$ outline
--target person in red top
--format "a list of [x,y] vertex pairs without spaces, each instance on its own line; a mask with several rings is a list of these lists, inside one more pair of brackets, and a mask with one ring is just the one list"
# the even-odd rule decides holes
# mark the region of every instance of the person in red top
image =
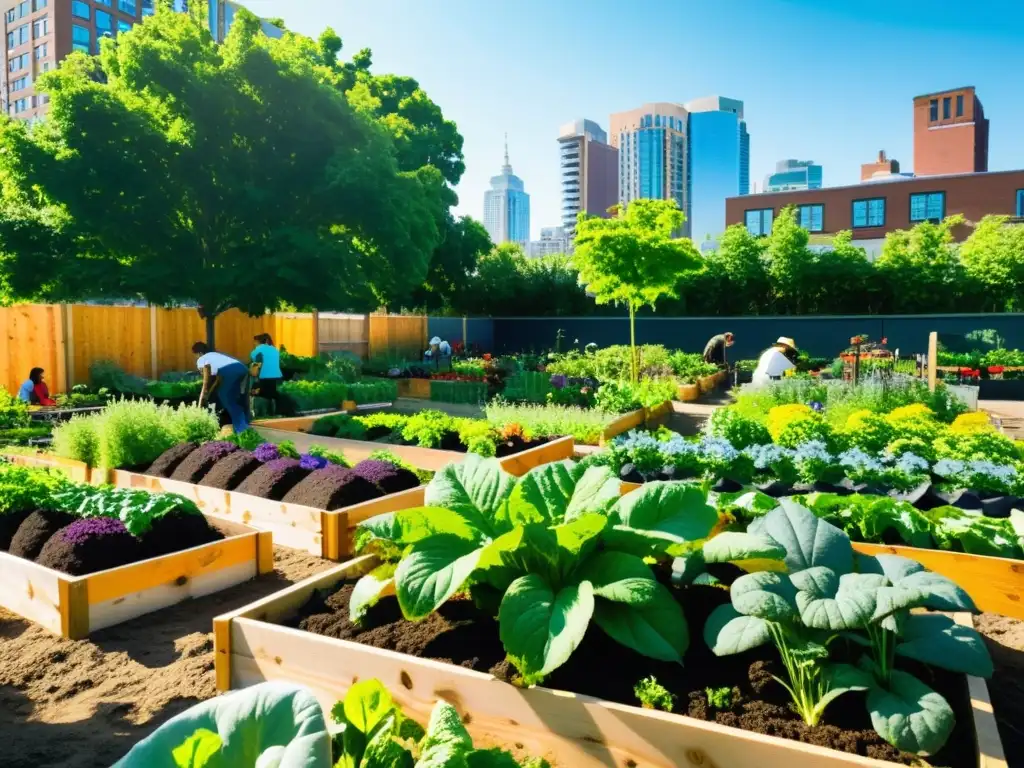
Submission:
[[29,379],[33,382],[32,399],[33,404],[37,404],[43,406],[55,406],[57,403],[51,397],[47,386],[44,380],[44,368],[32,368]]

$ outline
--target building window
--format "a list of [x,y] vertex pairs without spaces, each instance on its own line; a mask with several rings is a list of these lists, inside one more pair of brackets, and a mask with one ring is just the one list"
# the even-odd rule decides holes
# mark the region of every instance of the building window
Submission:
[[142,16],[151,16],[155,14],[154,1],[152,0],[142,0]]
[[78,25],[74,23],[72,30],[73,49],[89,53],[91,52],[91,34],[89,29]]
[[29,66],[31,60],[29,54],[22,54],[10,58],[9,63],[9,72],[16,72]]
[[1019,217],[1024,217],[1024,189],[1016,191],[1016,215]]
[[759,236],[765,236],[770,235],[773,217],[773,208],[749,210],[745,211],[745,224],[748,230],[752,235]]
[[23,2],[19,3],[17,7],[17,17],[22,18],[30,13],[30,4],[29,0],[23,0]]
[[14,48],[29,41],[29,25],[25,24],[12,31],[8,35],[8,48]]
[[27,88],[30,84],[30,78],[26,75],[11,81],[10,86],[10,92],[15,92]]
[[48,6],[48,0],[34,0],[33,6],[33,10],[37,11]]
[[98,10],[97,9],[96,14],[95,22],[97,34],[101,36],[105,32],[113,33],[113,19],[110,13]]
[[118,10],[128,15],[135,16],[136,12],[136,0],[118,0]]
[[800,227],[810,232],[823,232],[823,204],[798,205],[798,219]]
[[33,22],[33,37],[38,40],[49,33],[49,23],[48,16],[45,16],[38,19]]
[[35,59],[37,60],[45,58],[48,54],[48,43],[44,43],[35,47]]
[[119,33],[130,31],[132,27],[132,24],[118,19],[117,25]]
[[95,0],[96,5],[105,5],[103,6],[111,7],[111,0]]
[[855,200],[852,205],[852,227],[856,228],[873,227],[880,227],[885,225],[885,198],[871,198],[873,199]]
[[933,98],[930,102],[930,110],[929,119],[933,122],[938,120],[938,100]]
[[88,20],[90,19],[90,6],[81,0],[72,0],[71,7],[72,15],[76,17]]
[[964,95],[956,95],[956,116],[961,118],[964,114]]
[[12,102],[10,109],[11,114],[18,114],[29,109],[29,98],[21,98]]
[[940,222],[944,217],[945,192],[933,192],[910,195],[910,222],[930,221],[936,223]]
[[15,13],[16,13],[15,9],[11,8],[13,9],[8,10],[6,16],[8,23],[12,23],[16,17]]
[[951,97],[943,97],[943,120],[950,119],[951,115]]

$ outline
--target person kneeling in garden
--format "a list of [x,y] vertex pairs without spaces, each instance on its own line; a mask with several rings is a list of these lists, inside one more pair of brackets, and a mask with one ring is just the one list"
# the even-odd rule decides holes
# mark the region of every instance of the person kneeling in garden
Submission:
[[243,400],[242,387],[247,381],[249,373],[245,365],[235,359],[221,353],[213,351],[203,342],[196,342],[192,348],[192,353],[199,355],[196,368],[203,374],[203,383],[199,401],[200,408],[206,404],[215,391],[220,402],[230,416],[234,432],[238,434],[246,430],[249,426],[246,406]]
[[752,380],[753,386],[762,386],[774,380],[781,380],[786,371],[796,367],[797,353],[796,345],[793,339],[788,337],[780,337],[775,344],[763,353],[753,374]]

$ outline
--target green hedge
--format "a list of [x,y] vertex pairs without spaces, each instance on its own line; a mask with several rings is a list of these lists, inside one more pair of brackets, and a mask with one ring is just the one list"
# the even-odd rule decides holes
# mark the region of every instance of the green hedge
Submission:
[[450,403],[467,403],[474,404],[487,402],[487,384],[483,382],[461,381],[432,381],[430,387],[430,401]]

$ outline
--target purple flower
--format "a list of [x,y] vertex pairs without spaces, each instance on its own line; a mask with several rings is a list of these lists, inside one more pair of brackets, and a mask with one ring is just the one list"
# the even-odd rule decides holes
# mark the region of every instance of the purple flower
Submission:
[[308,454],[303,454],[300,458],[299,466],[303,469],[312,471],[324,468],[328,463],[326,459]]
[[825,409],[822,403],[817,401],[813,401],[809,403],[809,407],[816,412],[821,412]]
[[238,450],[238,446],[233,443],[226,441],[214,441],[203,444],[201,447],[204,455],[215,460],[219,460],[225,456]]
[[567,384],[567,376],[560,374],[553,374],[550,379],[550,384],[556,389],[563,389]]
[[276,444],[267,442],[260,445],[254,450],[253,455],[256,459],[262,463],[266,463],[280,458],[280,453]]
[[93,518],[75,521],[62,530],[62,539],[70,545],[78,545],[93,537],[113,535],[129,535],[127,529],[120,520],[111,518]]

